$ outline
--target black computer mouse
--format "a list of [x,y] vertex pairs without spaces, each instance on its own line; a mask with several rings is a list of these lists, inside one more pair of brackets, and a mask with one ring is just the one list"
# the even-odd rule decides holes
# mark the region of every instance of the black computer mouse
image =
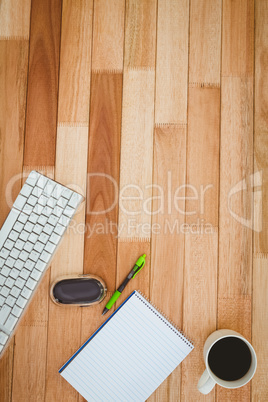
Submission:
[[58,305],[88,306],[91,306],[101,302],[105,298],[107,289],[104,281],[100,278],[94,275],[83,275],[71,276],[58,277],[51,287],[50,295],[53,301]]

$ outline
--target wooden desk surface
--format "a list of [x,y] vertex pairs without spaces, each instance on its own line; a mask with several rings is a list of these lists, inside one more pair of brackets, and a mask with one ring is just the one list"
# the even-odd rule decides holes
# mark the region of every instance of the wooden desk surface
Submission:
[[[62,244],[9,348],[0,362],[0,401],[81,401],[81,397],[58,374],[59,367],[103,321],[100,313],[104,305],[92,308],[59,308],[49,300],[50,283],[59,275],[77,273],[94,273],[105,279],[109,293],[115,289],[140,254],[147,253],[147,265],[123,294],[125,298],[135,287],[144,292],[195,342],[195,349],[148,400],[153,401],[268,401],[268,370],[268,259],[268,177],[267,140],[268,68],[267,59],[268,37],[268,2],[258,0],[187,0],[1,0],[0,12],[0,225],[4,222],[14,198],[22,184],[21,173],[27,174],[35,169],[83,193],[86,200]],[[258,355],[258,369],[253,382],[238,390],[214,389],[206,398],[197,391],[197,382],[204,369],[202,346],[207,336],[217,328],[231,328],[251,339]]]

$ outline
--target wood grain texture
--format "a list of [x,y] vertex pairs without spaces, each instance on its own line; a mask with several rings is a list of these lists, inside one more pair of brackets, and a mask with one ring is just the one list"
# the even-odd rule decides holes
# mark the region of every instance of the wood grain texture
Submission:
[[253,77],[254,63],[254,0],[223,0],[222,36],[222,76],[238,76],[242,77],[249,76]]
[[26,103],[27,79],[28,51],[28,42],[23,40],[21,41],[0,41],[0,143],[0,199],[1,203],[0,218],[0,225],[1,227],[21,187],[21,177],[23,161],[25,113]]
[[[226,297],[251,294],[252,248],[252,190],[250,176],[253,172],[253,93],[252,80],[244,78],[227,78],[223,77],[222,83],[221,122],[220,189],[220,228],[219,237],[220,241],[219,264],[219,297]],[[244,187],[242,192],[242,183]]]
[[154,79],[155,75],[153,71],[140,71],[133,70],[124,72],[122,125],[121,150],[120,183],[119,216],[119,237],[137,237],[146,238],[150,237],[150,227],[151,219],[150,212],[151,208],[152,186],[153,135],[154,111]]
[[[150,280],[150,299],[180,328],[182,328],[183,288],[184,253],[184,235],[181,231],[181,227],[184,223],[185,215],[176,210],[174,202],[168,203],[168,200],[176,193],[177,189],[182,188],[180,196],[184,199],[185,193],[186,165],[186,127],[170,126],[156,127],[154,139],[154,177],[153,182],[155,185],[160,186],[164,196],[165,203],[158,199],[154,198],[153,203],[153,212],[160,211],[156,214],[152,216],[152,222],[151,273]],[[154,401],[165,400],[168,395],[168,400],[177,400],[180,394],[181,374],[181,367],[178,367],[156,391],[149,400]],[[153,191],[154,197],[159,197],[159,189]],[[180,208],[184,211],[184,205]]]
[[54,166],[55,162],[56,130],[57,108],[58,78],[59,62],[60,40],[61,16],[61,0],[48,0],[43,2],[38,0],[32,0],[31,15],[29,63],[27,103],[26,128],[25,141],[24,166],[35,166],[39,165],[48,166]]
[[189,82],[193,83],[219,86],[220,82],[221,35],[221,0],[192,0],[190,3],[190,43],[189,66]]
[[[21,182],[22,173],[24,133],[27,76],[28,54],[28,42],[23,40],[11,41],[0,40],[0,47],[0,144],[0,202],[1,206],[0,213],[0,228],[4,222],[15,199],[21,188],[22,180]],[[0,385],[1,395],[0,399],[4,401],[9,401],[11,397],[13,359],[13,348],[14,340],[12,340],[8,348],[0,362]],[[4,7],[8,5],[3,4]]]
[[15,40],[24,39],[29,39],[30,17],[31,4],[31,0],[23,0],[19,1],[13,0],[2,0],[0,6],[0,39],[17,39]]
[[268,144],[268,121],[267,117],[268,99],[268,65],[267,61],[268,53],[268,28],[267,24],[268,16],[268,4],[264,1],[256,0],[255,3],[255,76],[254,119],[254,172],[262,171],[262,210],[261,214],[262,226],[262,231],[254,235],[254,248],[255,252],[264,253],[268,253],[268,160],[267,156]]
[[64,0],[62,7],[61,47],[60,54],[60,70],[59,91],[58,124],[67,124],[74,123],[74,125],[88,125],[89,115],[90,72],[91,62],[92,23],[93,5],[93,0],[80,0],[74,2],[70,0]]
[[[49,306],[49,317],[48,338],[47,361],[46,392],[46,401],[63,400],[74,400],[78,399],[76,391],[72,387],[68,385],[62,377],[58,375],[58,370],[80,345],[81,329],[81,309],[75,307],[71,309],[67,308],[61,308],[50,301]],[[86,188],[87,153],[88,145],[88,129],[85,127],[58,127],[55,179],[61,183],[85,196]],[[70,274],[83,274],[84,235],[85,213],[85,202],[80,207],[65,235],[61,245],[53,261],[51,272],[51,283],[59,276]]]
[[127,0],[126,3],[125,50],[124,57],[124,68],[136,68],[155,69],[156,32],[157,0]]
[[[218,298],[218,329],[224,329],[229,328],[240,333],[244,336],[251,342],[251,296],[235,296],[232,298]],[[251,384],[249,382],[248,384],[238,389],[226,389],[221,387],[217,387],[217,394],[216,392],[218,402],[225,402],[250,401]]]
[[187,97],[188,75],[188,48],[189,0],[178,1],[176,0],[169,1],[165,0],[160,0],[158,4],[157,41],[156,73],[156,91],[155,120],[156,124],[163,123],[187,123]]
[[105,281],[110,291],[114,290],[116,275],[117,234],[118,214],[118,197],[120,154],[121,120],[122,100],[122,74],[108,74],[103,73],[92,75],[90,128],[89,133],[87,195],[84,270],[85,273],[94,273],[102,277]]
[[264,401],[268,399],[268,389],[267,385],[268,379],[267,371],[268,351],[267,337],[268,329],[268,323],[267,319],[268,313],[268,294],[267,290],[268,286],[268,261],[267,257],[255,257],[253,265],[253,285],[252,324],[252,342],[258,358],[258,364],[256,373],[252,381],[252,401],[256,402],[260,401]]
[[[30,305],[25,314],[15,335],[15,343],[13,367],[12,401],[16,401],[20,400],[27,401],[43,401],[45,396],[46,363],[47,343],[48,313],[49,291],[50,268],[49,267],[38,288]],[[54,169],[48,168],[34,167],[38,172],[54,179]],[[31,170],[23,169],[23,183]]]
[[94,36],[92,67],[93,70],[104,70],[121,72],[123,68],[124,28],[125,6],[125,0],[98,0],[94,2],[94,19],[93,38]]
[[188,117],[188,134],[187,157],[187,174],[186,205],[187,215],[186,220],[188,224],[200,226],[204,224],[215,227],[218,227],[218,206],[219,144],[220,114],[220,89],[216,88],[207,88],[189,87],[189,94]]
[[186,402],[190,400],[201,401],[215,401],[215,390],[206,396],[202,395],[197,388],[197,384],[200,377],[205,369],[205,365],[203,359],[203,348],[205,340],[212,332],[216,330],[217,308],[217,269],[218,247],[218,234],[216,230],[211,234],[203,234],[199,235],[191,234],[187,234],[185,238],[185,259],[184,282],[183,323],[183,330],[193,340],[195,348],[188,357],[182,364],[182,379],[181,400]]

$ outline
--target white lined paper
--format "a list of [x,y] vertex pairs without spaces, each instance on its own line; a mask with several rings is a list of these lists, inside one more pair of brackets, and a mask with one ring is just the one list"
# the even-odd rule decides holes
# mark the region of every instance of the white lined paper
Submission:
[[154,391],[193,349],[193,345],[136,290],[127,301],[87,344],[70,362],[63,370],[61,374],[87,401],[110,402],[126,401],[141,402],[146,400]]

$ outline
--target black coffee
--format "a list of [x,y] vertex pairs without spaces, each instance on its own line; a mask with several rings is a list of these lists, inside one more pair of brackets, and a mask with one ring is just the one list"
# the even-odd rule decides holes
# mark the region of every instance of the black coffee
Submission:
[[236,337],[226,337],[216,342],[212,347],[209,353],[208,358],[208,363],[211,370],[217,377],[223,380],[228,381],[235,381],[243,377],[248,371],[251,365],[251,361],[252,359],[250,350],[247,345],[244,341]]

